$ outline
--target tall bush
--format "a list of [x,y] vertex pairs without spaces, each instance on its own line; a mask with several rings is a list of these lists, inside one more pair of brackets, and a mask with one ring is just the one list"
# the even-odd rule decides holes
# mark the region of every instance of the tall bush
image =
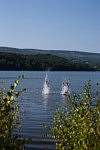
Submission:
[[74,94],[67,100],[70,100],[70,109],[68,110],[67,104],[61,109],[57,109],[54,115],[53,120],[53,127],[50,127],[49,129],[54,140],[56,144],[56,149],[59,150],[99,150],[100,148],[100,99],[99,95],[98,98],[92,96],[90,82],[88,82],[88,84],[84,86],[84,90],[83,94],[79,94],[79,95]]
[[[19,135],[20,129],[20,123],[19,110],[19,106],[17,102],[15,101],[16,99],[25,89],[23,89],[19,91],[16,92],[15,89],[18,85],[19,81],[20,80],[15,80],[15,82],[10,87],[9,92],[8,90],[5,94],[2,87],[1,89],[0,87],[0,150],[12,149],[13,150],[24,149],[24,144],[25,140],[24,139],[20,139]],[[16,129],[16,135],[13,134],[14,129]]]

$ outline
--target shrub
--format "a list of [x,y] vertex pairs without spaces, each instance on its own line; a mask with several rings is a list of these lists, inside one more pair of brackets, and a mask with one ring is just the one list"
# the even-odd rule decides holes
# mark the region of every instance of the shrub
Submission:
[[[15,92],[15,88],[18,86],[19,80],[17,80],[13,83],[14,84],[10,86],[10,90],[7,92],[5,94],[2,88],[0,90],[0,150],[12,149],[13,150],[23,149],[24,148],[24,144],[25,140],[23,139],[20,140],[20,138],[18,134],[20,131],[20,123],[19,110],[19,106],[17,102],[15,102],[15,98],[16,98],[26,89],[23,89],[19,91]],[[15,136],[13,133],[14,129],[16,129],[17,133]]]
[[100,148],[100,99],[99,95],[98,98],[92,96],[91,91],[91,89],[90,80],[87,85],[84,86],[84,90],[83,94],[73,94],[73,96],[69,97],[68,100],[70,100],[70,108],[68,111],[68,106],[66,105],[61,109],[57,109],[54,115],[53,120],[53,127],[50,127],[49,129],[51,133],[51,135],[54,140],[56,144],[56,149],[59,150],[99,150]]

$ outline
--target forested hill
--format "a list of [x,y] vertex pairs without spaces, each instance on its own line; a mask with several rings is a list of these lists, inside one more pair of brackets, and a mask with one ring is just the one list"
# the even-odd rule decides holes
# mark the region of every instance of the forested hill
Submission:
[[46,50],[28,49],[21,49],[5,47],[0,47],[0,70],[49,70],[47,69],[60,71],[63,70],[100,70],[100,54],[83,52],[68,51],[52,50]]

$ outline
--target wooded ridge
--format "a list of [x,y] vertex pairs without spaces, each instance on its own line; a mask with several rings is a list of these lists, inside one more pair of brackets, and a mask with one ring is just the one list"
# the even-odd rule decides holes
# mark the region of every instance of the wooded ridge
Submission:
[[43,71],[47,70],[56,71],[87,71],[94,70],[92,71],[99,70],[100,70],[100,54],[89,53],[85,52],[64,51],[54,50],[49,51],[47,50],[21,49],[12,48],[4,47],[0,47],[0,70],[22,70]]

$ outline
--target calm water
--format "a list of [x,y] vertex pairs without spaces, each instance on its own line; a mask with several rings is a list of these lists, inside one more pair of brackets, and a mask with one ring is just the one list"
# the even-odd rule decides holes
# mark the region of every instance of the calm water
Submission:
[[64,103],[68,103],[68,102],[65,96],[60,95],[62,82],[66,77],[66,79],[70,79],[71,83],[70,90],[72,94],[73,90],[75,92],[80,92],[83,90],[83,86],[90,78],[93,89],[93,91],[100,87],[95,84],[100,81],[100,72],[48,72],[48,76],[50,80],[50,94],[47,96],[42,94],[43,85],[46,72],[41,72],[27,71],[23,72],[19,71],[0,71],[0,82],[4,82],[5,91],[10,88],[9,87],[19,75],[24,75],[26,79],[21,80],[18,89],[25,88],[27,89],[25,93],[20,97],[19,102],[21,109],[22,127],[21,132],[22,136],[27,137],[31,137],[33,140],[32,144],[28,145],[27,144],[27,149],[51,149],[55,149],[55,145],[54,144],[43,137],[46,132],[47,134],[47,130],[43,127],[43,124],[50,125],[51,125],[52,116],[52,112],[54,112],[57,106],[61,107]]

